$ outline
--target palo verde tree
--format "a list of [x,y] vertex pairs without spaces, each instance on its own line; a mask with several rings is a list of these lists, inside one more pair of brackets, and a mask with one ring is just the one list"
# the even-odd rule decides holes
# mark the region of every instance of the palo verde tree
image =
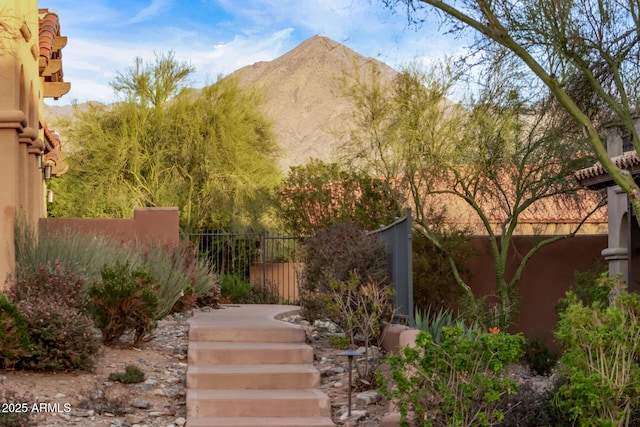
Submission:
[[526,81],[542,83],[562,108],[575,122],[590,142],[591,151],[617,184],[627,193],[636,212],[640,212],[640,190],[631,175],[619,169],[608,156],[602,130],[604,126],[614,124],[630,136],[636,151],[640,150],[640,142],[633,118],[639,113],[640,63],[640,3],[634,0],[521,0],[382,0],[383,4],[394,9],[401,5],[411,21],[420,24],[430,19],[429,12],[437,12],[454,33],[471,29],[477,37],[475,47],[479,52],[503,49],[504,57],[516,58],[527,72]]
[[234,79],[226,78],[198,91],[186,87],[193,68],[176,60],[172,54],[157,57],[155,63],[146,64],[137,58],[135,65],[116,78],[112,85],[123,100],[108,106],[91,104],[86,111],[76,110],[77,119],[71,123],[69,141],[75,149],[69,157],[70,171],[54,183],[57,196],[51,211],[54,216],[105,217],[131,217],[134,207],[179,206],[182,226],[189,228],[232,228],[256,226],[266,221],[281,176],[274,160],[278,150],[269,122],[258,110],[261,99],[255,91],[242,89]]
[[576,144],[585,139],[555,113],[555,104],[548,99],[532,102],[522,96],[517,85],[518,78],[499,68],[482,77],[485,85],[474,98],[467,100],[466,105],[450,103],[448,96],[461,75],[447,65],[426,72],[416,67],[407,68],[389,85],[384,85],[371,73],[372,79],[361,81],[348,92],[358,106],[351,121],[358,124],[343,147],[343,154],[355,165],[382,176],[398,191],[406,190],[414,208],[415,231],[431,242],[446,259],[456,282],[465,292],[469,302],[478,303],[444,240],[469,224],[480,224],[473,232],[488,235],[494,263],[497,300],[486,321],[503,329],[511,323],[518,308],[517,284],[528,261],[541,247],[577,233],[582,221],[565,234],[548,237],[542,236],[524,256],[519,266],[512,272],[507,270],[507,262],[513,255],[513,238],[523,214],[534,212],[544,199],[550,199],[561,209],[580,209],[586,218],[600,204],[598,200],[573,197],[580,189],[571,174],[593,160],[576,154]]

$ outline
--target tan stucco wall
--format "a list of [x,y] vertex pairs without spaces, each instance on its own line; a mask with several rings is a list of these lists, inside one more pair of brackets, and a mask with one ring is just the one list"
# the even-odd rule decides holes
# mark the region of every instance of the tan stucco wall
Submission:
[[0,29],[0,150],[0,180],[3,184],[3,188],[0,192],[0,213],[2,221],[0,225],[0,289],[4,288],[4,282],[7,275],[13,271],[15,260],[13,241],[16,218],[23,218],[35,226],[37,219],[45,214],[45,207],[42,175],[39,171],[36,158],[43,146],[43,135],[39,128],[40,114],[42,103],[42,85],[40,81],[38,65],[38,0],[0,0],[0,16],[5,28]]
[[134,212],[134,218],[123,219],[109,218],[40,218],[40,228],[50,231],[66,230],[83,234],[88,236],[97,235],[109,238],[122,243],[138,242],[153,243],[159,243],[169,245],[176,245],[180,243],[179,230],[179,212],[177,207],[169,207],[165,208],[136,208]]

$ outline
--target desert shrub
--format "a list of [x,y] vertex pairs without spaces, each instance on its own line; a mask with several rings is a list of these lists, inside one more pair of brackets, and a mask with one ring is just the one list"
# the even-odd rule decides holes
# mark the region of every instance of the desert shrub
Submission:
[[538,375],[548,376],[551,373],[557,364],[559,355],[554,351],[540,338],[534,338],[527,341],[524,349],[525,353],[522,360],[528,365],[532,372]]
[[189,286],[180,296],[171,309],[170,313],[183,313],[193,308],[197,305],[197,296],[194,290]]
[[236,275],[230,274],[225,274],[220,281],[220,287],[222,302],[237,304],[242,303],[251,290],[251,284]]
[[8,295],[11,300],[18,302],[28,301],[33,302],[42,298],[52,299],[58,304],[84,312],[86,303],[85,292],[85,281],[82,274],[69,268],[59,260],[51,262],[34,269],[24,269],[19,267],[16,272],[16,277],[8,291]]
[[510,335],[494,330],[488,334],[480,332],[469,338],[460,323],[450,328],[444,328],[442,341],[436,344],[430,335],[423,331],[418,334],[415,348],[405,347],[398,353],[387,358],[390,369],[390,377],[380,376],[383,385],[382,390],[386,397],[397,401],[403,426],[409,426],[410,412],[416,425],[458,426],[463,427],[497,425],[505,415],[499,408],[503,399],[517,391],[519,384],[507,375],[508,367],[521,358],[524,339],[521,335]]
[[611,305],[603,306],[596,302],[589,306],[585,305],[570,291],[567,296],[568,305],[565,311],[561,313],[556,332],[556,336],[563,346],[564,351],[559,366],[561,374],[567,378],[567,383],[558,390],[558,406],[568,415],[575,425],[586,426],[623,426],[628,424],[640,396],[640,369],[638,365],[640,340],[640,296],[623,292],[612,299]]
[[383,288],[390,284],[390,273],[388,265],[388,259],[383,242],[376,235],[369,235],[355,223],[337,223],[317,231],[314,237],[307,240],[305,244],[304,259],[300,297],[303,316],[312,321],[326,316],[325,303],[323,296],[331,293],[331,282],[348,282],[353,274],[364,277]]
[[19,311],[15,304],[11,302],[0,292],[0,368],[10,368],[20,359],[30,354],[30,340],[28,328],[28,323],[24,317]]
[[126,384],[142,383],[145,379],[145,374],[141,369],[134,365],[127,365],[124,372],[114,372],[110,374],[108,378],[113,381],[117,381]]
[[95,384],[93,388],[81,390],[78,396],[78,407],[82,409],[93,410],[99,414],[111,414],[117,416],[121,416],[130,412],[127,395],[125,394],[111,396],[105,388],[99,384]]
[[88,370],[93,368],[99,349],[93,330],[93,324],[88,316],[74,308],[58,304],[52,299],[46,299],[19,302],[18,307],[28,321],[31,344],[31,351],[29,356],[20,360],[18,366],[23,369],[63,371]]
[[461,275],[469,277],[471,272],[464,266],[467,259],[471,258],[475,253],[467,234],[462,231],[454,231],[450,232],[437,232],[442,249],[437,249],[429,239],[419,233],[414,232],[412,237],[413,257],[413,279],[414,305],[422,310],[432,309],[437,310],[456,307],[465,293],[463,289],[456,281],[452,272],[448,257],[452,258]]
[[369,278],[364,279],[354,273],[348,281],[333,281],[332,286],[332,300],[328,308],[331,318],[335,320],[349,339],[352,346],[355,346],[357,342],[363,344],[366,356],[356,361],[355,365],[358,378],[362,384],[372,385],[376,382],[375,371],[379,362],[378,358],[372,357],[370,350],[374,347],[380,347],[382,342],[384,325],[392,320],[394,315],[393,300],[394,294],[391,286],[384,287]]
[[155,327],[156,322],[158,300],[156,292],[158,286],[154,279],[148,272],[141,270],[131,270],[127,264],[116,263],[113,267],[104,265],[101,274],[101,281],[92,283],[88,289],[89,302],[88,309],[97,326],[101,330],[103,343],[107,345],[113,345],[126,334],[133,333],[133,345],[136,346],[150,339],[150,334]]
[[84,281],[85,287],[83,295],[86,296],[86,285],[100,280],[103,265],[128,264],[132,270],[145,270],[155,278],[159,285],[156,290],[158,301],[157,315],[161,317],[170,312],[176,303],[191,288],[197,296],[203,294],[218,284],[216,276],[212,271],[206,259],[198,258],[192,244],[188,242],[180,245],[166,245],[124,244],[104,237],[88,235],[68,230],[41,230],[37,236],[29,227],[21,223],[15,230],[16,263],[19,270],[29,274],[35,274],[44,268],[54,272],[59,263]]
[[129,246],[97,236],[91,236],[66,229],[62,230],[50,230],[45,227],[36,233],[23,221],[19,221],[14,234],[16,257],[16,264],[19,270],[29,274],[33,274],[42,268],[53,269],[58,263],[74,272],[81,272],[82,276],[86,283],[99,279],[102,266],[106,264],[111,265],[118,261],[122,262],[136,255]]
[[93,324],[84,309],[84,299],[83,295],[84,281],[82,277],[63,265],[59,260],[34,270],[18,268],[14,279],[7,293],[8,297],[15,303],[28,325],[30,348],[29,354],[22,356],[15,366],[24,369],[64,371],[87,370],[92,368],[99,348],[93,333]]
[[341,350],[346,350],[344,349],[350,348],[349,347],[351,343],[351,339],[350,338],[346,336],[336,335],[330,335],[329,338],[329,343],[333,346]]
[[0,413],[0,426],[5,427],[28,427],[37,425],[31,418],[32,410],[31,412],[32,404],[36,401],[32,395],[26,394],[21,396],[13,388],[1,386],[0,389]]
[[180,245],[154,245],[147,247],[139,247],[138,251],[142,254],[142,261],[132,264],[132,268],[146,271],[156,280],[157,286],[156,294],[158,299],[157,308],[157,316],[160,318],[171,312],[180,299],[191,292],[196,295],[204,293],[217,284],[216,276],[212,273],[206,260],[198,258],[192,244],[188,242]]
[[252,286],[248,293],[244,296],[243,302],[249,304],[276,304],[280,303],[280,298],[279,291],[277,285],[267,280],[263,285],[258,285]]
[[220,286],[216,284],[212,286],[205,292],[197,295],[196,300],[196,305],[199,307],[208,307],[217,308],[220,303],[221,299],[221,290]]

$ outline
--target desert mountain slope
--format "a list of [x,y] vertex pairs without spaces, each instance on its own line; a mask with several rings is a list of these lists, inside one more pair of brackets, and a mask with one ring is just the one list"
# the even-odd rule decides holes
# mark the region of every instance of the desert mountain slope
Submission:
[[351,102],[343,96],[340,82],[345,76],[348,82],[353,80],[356,72],[364,72],[372,61],[378,66],[382,76],[389,79],[397,73],[385,64],[374,59],[364,57],[341,44],[323,36],[314,36],[283,55],[269,62],[261,62],[242,68],[231,74],[239,79],[240,84],[248,86],[256,85],[264,91],[264,111],[274,123],[275,131],[283,151],[280,163],[285,171],[290,166],[302,164],[312,157],[328,161],[334,156],[336,147],[340,143],[338,135],[347,129],[353,107]]

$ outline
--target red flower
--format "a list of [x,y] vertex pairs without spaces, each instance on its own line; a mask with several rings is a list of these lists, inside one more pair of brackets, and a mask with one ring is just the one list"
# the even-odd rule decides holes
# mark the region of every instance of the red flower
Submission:
[[492,327],[488,329],[489,333],[495,334],[499,334],[500,333],[500,329],[496,327]]

